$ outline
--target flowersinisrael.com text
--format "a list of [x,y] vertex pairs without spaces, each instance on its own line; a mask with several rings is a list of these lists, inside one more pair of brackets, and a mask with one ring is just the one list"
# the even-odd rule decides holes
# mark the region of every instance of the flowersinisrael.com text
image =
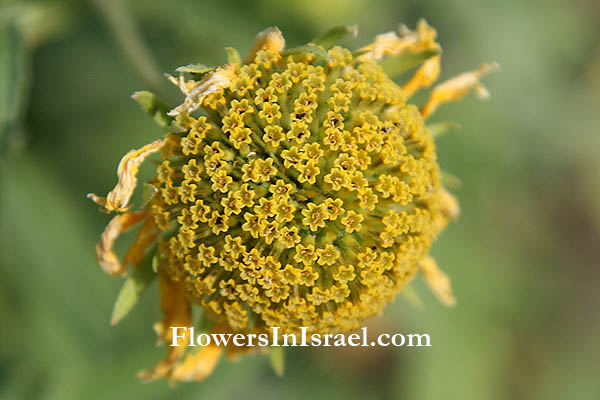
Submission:
[[232,345],[242,347],[263,347],[272,346],[295,347],[321,346],[326,347],[342,347],[346,346],[357,347],[390,346],[400,347],[404,346],[411,347],[432,347],[429,334],[380,334],[369,341],[367,327],[362,327],[360,333],[342,334],[308,334],[308,327],[301,327],[299,334],[282,334],[279,327],[270,327],[271,333],[249,334],[235,333],[201,333],[196,335],[193,327],[170,327],[172,335],[172,342],[169,346],[178,346],[182,343],[179,339],[184,339],[189,336],[188,346],[206,346],[211,345],[224,346]]

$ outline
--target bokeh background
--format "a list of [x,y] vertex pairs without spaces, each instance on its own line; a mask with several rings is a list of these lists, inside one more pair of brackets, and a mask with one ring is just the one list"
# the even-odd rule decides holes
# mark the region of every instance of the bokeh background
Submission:
[[[0,1],[0,236],[0,399],[200,399],[302,399],[600,399],[600,3],[596,0],[467,1],[382,0],[136,1]],[[180,99],[159,73],[195,61],[217,66],[225,61],[224,47],[233,46],[248,52],[256,33],[270,25],[280,26],[290,46],[301,45],[334,25],[359,24],[359,37],[343,43],[354,48],[367,43],[378,33],[394,29],[402,22],[414,27],[419,17],[425,17],[438,31],[443,50],[443,79],[490,60],[499,62],[503,71],[485,79],[493,97],[485,103],[470,96],[465,101],[444,106],[431,120],[459,122],[463,128],[438,139],[440,163],[463,182],[454,190],[462,205],[462,217],[443,234],[432,251],[452,279],[459,304],[448,310],[434,299],[419,278],[412,285],[421,303],[401,297],[370,325],[373,332],[427,332],[432,337],[432,348],[326,349],[290,349],[285,377],[275,377],[265,357],[249,356],[236,363],[222,362],[207,381],[170,387],[165,382],[142,384],[134,374],[163,357],[165,348],[155,348],[152,324],[160,315],[154,286],[119,327],[109,326],[111,309],[122,282],[104,275],[94,261],[94,246],[108,219],[84,195],[89,192],[105,193],[114,186],[116,165],[123,154],[161,135],[161,131],[129,97],[136,90],[151,88],[176,105]]]

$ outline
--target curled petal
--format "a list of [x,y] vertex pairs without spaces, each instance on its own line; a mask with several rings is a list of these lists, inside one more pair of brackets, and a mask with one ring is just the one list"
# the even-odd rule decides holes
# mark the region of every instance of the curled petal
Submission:
[[173,382],[184,382],[201,380],[210,375],[216,366],[223,352],[223,348],[212,344],[202,347],[198,352],[188,355],[183,362],[176,366],[172,372],[170,377]]
[[[170,375],[171,383],[194,381],[202,380],[212,373],[224,351],[228,359],[235,361],[242,354],[254,352],[256,348],[247,346],[240,347],[231,345],[231,343],[226,346],[218,346],[212,343],[207,346],[202,347],[199,351],[188,355],[184,360],[176,365]],[[211,329],[210,334],[235,334],[228,326],[221,324],[217,324]]]
[[426,21],[422,19],[419,22],[415,31],[410,30],[404,26],[401,27],[399,37],[396,32],[388,32],[383,34],[377,35],[374,42],[358,50],[363,53],[356,60],[363,61],[371,60],[377,61],[386,56],[392,56],[407,52],[417,52],[425,50],[439,50],[440,46],[435,40],[437,36],[435,29],[428,25]]
[[156,224],[154,218],[147,218],[139,231],[135,241],[129,248],[123,260],[123,265],[131,264],[132,265],[138,265],[144,257],[144,252],[155,240],[158,235],[161,231]]
[[425,119],[430,115],[442,104],[458,100],[462,98],[473,89],[478,97],[484,99],[489,97],[489,93],[485,87],[480,83],[479,79],[486,74],[497,70],[499,66],[495,63],[484,63],[476,70],[464,73],[439,84],[433,90],[428,101],[421,110],[421,113]]
[[144,381],[165,377],[170,377],[178,362],[185,352],[190,338],[190,330],[186,329],[177,338],[177,346],[170,346],[173,342],[173,333],[171,327],[190,327],[192,323],[191,306],[186,297],[186,293],[183,282],[174,282],[167,276],[165,272],[159,272],[159,287],[161,298],[161,308],[164,315],[163,320],[156,323],[154,328],[159,338],[159,342],[165,342],[169,345],[167,356],[155,366],[152,370],[146,371],[141,371],[138,376]]
[[199,81],[190,80],[185,81],[182,71],[178,79],[168,75],[168,79],[177,86],[187,96],[182,104],[167,113],[170,116],[175,116],[184,112],[191,113],[200,107],[205,96],[228,87],[237,73],[237,63],[232,63],[223,67],[219,67],[216,71],[208,73],[205,78]]
[[444,305],[451,306],[455,304],[455,299],[452,294],[450,279],[448,277],[444,272],[440,270],[437,264],[433,258],[426,256],[420,263],[421,272],[427,284],[432,292]]
[[397,35],[396,32],[389,32],[377,35],[374,42],[360,49],[359,52],[365,52],[356,59],[362,61],[372,60],[377,61],[381,59],[386,55],[399,54],[408,47],[410,43]]
[[139,149],[129,151],[120,161],[117,172],[118,176],[118,182],[114,189],[104,198],[91,193],[86,196],[103,207],[106,212],[117,211],[121,212],[127,210],[129,201],[137,185],[137,174],[140,166],[148,156],[159,151],[165,143],[165,139],[158,139],[146,145]]
[[408,99],[415,93],[422,88],[426,88],[432,85],[439,77],[441,69],[441,57],[438,55],[426,60],[417,70],[406,84],[402,88],[403,92]]
[[440,193],[441,195],[441,201],[442,213],[450,219],[454,220],[457,219],[460,213],[460,208],[457,199],[445,189],[442,189]]
[[[163,319],[156,324],[154,328],[158,335],[160,341],[165,341],[171,344],[172,336],[172,330],[168,327],[177,326],[183,326],[187,327],[191,325],[191,306],[186,297],[186,292],[183,282],[177,282],[170,279],[164,271],[159,274],[160,282],[159,287],[161,299],[161,309],[163,313]],[[183,338],[178,344],[187,344],[187,338]]]
[[460,208],[457,199],[445,189],[440,189],[440,201],[441,213],[435,222],[437,231],[439,232],[443,230],[447,225],[451,221],[457,219],[460,213]]
[[257,52],[263,49],[268,49],[273,51],[278,54],[284,49],[285,45],[285,40],[279,28],[275,27],[270,27],[260,32],[257,36],[253,47],[250,52],[249,60],[253,60],[255,57]]
[[105,272],[113,276],[119,276],[125,274],[125,264],[121,264],[117,256],[112,249],[115,241],[120,234],[128,230],[134,226],[147,216],[147,211],[142,211],[120,214],[115,216],[106,227],[96,248],[97,261]]

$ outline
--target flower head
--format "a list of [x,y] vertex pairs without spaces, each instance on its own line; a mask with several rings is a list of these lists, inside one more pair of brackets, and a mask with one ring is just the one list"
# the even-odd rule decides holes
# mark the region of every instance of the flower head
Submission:
[[[408,30],[378,36],[374,43],[355,53],[338,46],[328,49],[315,44],[285,51],[282,33],[274,27],[260,33],[247,61],[233,54],[230,64],[214,69],[191,66],[179,68],[180,78],[169,78],[186,95],[183,103],[162,115],[167,136],[125,156],[119,167],[119,185],[105,198],[90,196],[107,211],[126,212],[135,186],[138,166],[149,155],[160,150],[162,158],[150,183],[151,195],[140,211],[118,214],[108,226],[97,249],[101,265],[113,275],[126,273],[111,247],[117,235],[139,222],[145,221],[125,260],[135,265],[142,260],[145,248],[157,240],[159,244],[154,263],[160,279],[165,319],[155,328],[162,339],[171,340],[168,326],[188,326],[191,322],[190,305],[203,307],[215,330],[234,332],[262,332],[274,325],[289,333],[297,333],[300,327],[309,327],[309,333],[344,332],[358,327],[365,318],[380,313],[421,268],[430,285],[447,304],[452,301],[449,282],[427,254],[432,242],[457,211],[455,199],[443,188],[433,140],[423,120],[444,102],[458,99],[471,89],[483,91],[478,79],[486,67],[439,85],[421,110],[405,100],[418,89],[432,84],[439,72],[439,46],[435,41],[435,31],[422,20],[415,32]],[[171,348],[167,359],[142,376],[146,378],[169,377],[175,380],[202,379],[215,362],[219,352],[213,348],[185,357],[183,349]],[[393,82],[379,62],[394,57],[421,55],[429,51],[412,79],[403,88]]]

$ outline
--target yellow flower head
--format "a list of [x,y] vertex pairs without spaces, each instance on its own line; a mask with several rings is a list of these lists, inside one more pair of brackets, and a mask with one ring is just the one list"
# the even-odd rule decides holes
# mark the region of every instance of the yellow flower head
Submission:
[[[421,269],[434,292],[446,303],[453,303],[448,280],[427,254],[433,241],[458,210],[455,199],[443,188],[433,140],[423,120],[442,103],[460,98],[472,89],[484,92],[478,77],[493,66],[489,65],[438,86],[421,109],[405,100],[417,90],[430,85],[439,74],[440,48],[434,30],[422,21],[415,32],[406,29],[378,36],[374,43],[354,53],[339,46],[331,47],[327,37],[305,46],[284,50],[285,41],[277,27],[262,31],[245,62],[235,50],[229,48],[230,64],[215,69],[196,64],[179,68],[179,78],[170,77],[186,97],[181,105],[167,110],[146,91],[134,97],[166,128],[165,138],[127,154],[119,166],[119,185],[105,198],[89,195],[108,212],[120,212],[108,226],[97,248],[99,261],[108,274],[126,274],[126,263],[140,264],[146,248],[158,241],[153,267],[159,277],[164,319],[155,328],[162,340],[171,341],[169,326],[190,326],[192,305],[202,307],[214,330],[232,332],[263,332],[276,325],[284,332],[297,333],[300,327],[308,327],[310,333],[345,332],[359,327],[364,319],[380,312]],[[215,364],[220,350],[211,347],[185,357],[185,349],[170,347],[168,358],[141,376],[145,379],[167,377],[176,380],[203,379]],[[160,150],[162,156],[153,179],[145,186],[149,194],[140,211],[126,212],[137,181],[136,174],[143,159]],[[111,249],[118,235],[141,221],[146,221],[122,264]],[[403,88],[389,77],[409,61],[417,70]]]

